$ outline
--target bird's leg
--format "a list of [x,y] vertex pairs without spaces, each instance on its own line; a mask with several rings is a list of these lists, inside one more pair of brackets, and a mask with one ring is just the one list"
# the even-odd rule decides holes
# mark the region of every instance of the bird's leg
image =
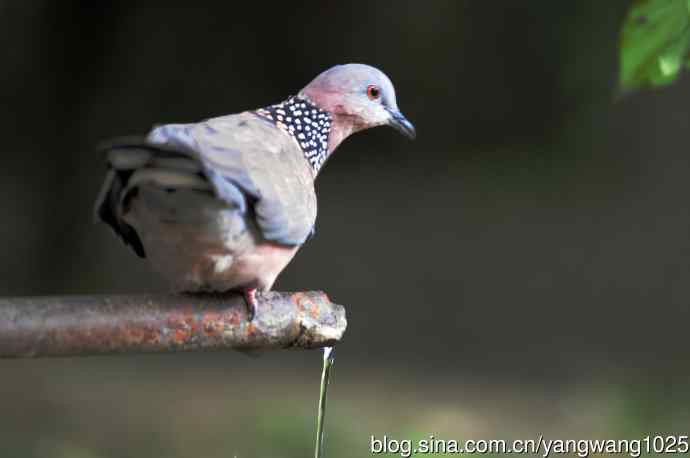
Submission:
[[247,307],[248,321],[252,322],[257,313],[258,307],[258,302],[256,296],[257,288],[253,287],[251,288],[246,288],[243,290],[243,294]]

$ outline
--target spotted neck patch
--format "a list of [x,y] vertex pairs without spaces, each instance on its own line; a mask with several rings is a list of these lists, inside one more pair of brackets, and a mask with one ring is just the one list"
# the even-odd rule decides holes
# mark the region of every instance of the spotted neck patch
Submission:
[[328,156],[328,142],[332,121],[331,114],[322,110],[305,98],[293,96],[280,103],[256,110],[257,114],[269,120],[294,138],[302,150],[305,157],[315,171],[318,172]]

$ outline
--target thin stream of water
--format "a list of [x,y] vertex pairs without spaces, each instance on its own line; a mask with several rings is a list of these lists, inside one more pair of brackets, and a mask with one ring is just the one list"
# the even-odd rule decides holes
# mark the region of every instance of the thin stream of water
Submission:
[[323,347],[323,366],[321,379],[319,399],[317,421],[315,452],[315,458],[323,458],[324,423],[326,410],[326,402],[327,392],[331,369],[334,363],[334,347]]

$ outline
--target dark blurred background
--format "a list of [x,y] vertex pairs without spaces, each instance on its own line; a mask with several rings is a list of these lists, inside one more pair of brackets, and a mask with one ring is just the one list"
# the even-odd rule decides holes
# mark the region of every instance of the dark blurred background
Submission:
[[[1,295],[75,294],[161,290],[164,284],[102,225],[92,225],[91,207],[103,177],[104,161],[93,149],[102,138],[146,132],[154,123],[187,122],[271,104],[295,93],[321,71],[337,63],[362,62],[382,68],[395,83],[400,107],[417,126],[418,138],[412,143],[383,127],[354,137],[343,144],[318,178],[319,210],[316,238],[305,246],[275,285],[280,290],[322,289],[348,309],[349,329],[337,355],[326,446],[331,456],[367,456],[370,433],[408,438],[431,434],[451,439],[486,437],[636,437],[647,432],[672,432],[690,425],[688,341],[690,244],[688,132],[690,84],[688,77],[663,90],[622,95],[616,90],[619,32],[629,1],[539,1],[319,2],[224,2],[192,7],[121,2],[0,2],[0,120],[4,166],[0,168]],[[310,455],[321,357],[316,352],[281,353],[254,359],[235,353],[0,362],[0,457],[249,456],[294,457]]]

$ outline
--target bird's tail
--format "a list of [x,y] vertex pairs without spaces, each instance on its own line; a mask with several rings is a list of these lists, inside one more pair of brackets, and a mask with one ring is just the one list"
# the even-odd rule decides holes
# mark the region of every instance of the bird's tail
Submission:
[[127,212],[129,200],[136,192],[139,185],[152,184],[164,189],[184,188],[212,192],[210,184],[202,172],[202,165],[194,155],[151,143],[140,137],[128,137],[113,140],[100,146],[99,150],[106,155],[108,170],[102,187],[95,204],[95,217],[111,226],[127,245],[130,245],[137,255],[145,257],[144,249],[140,239],[133,227],[123,220],[122,215]]

